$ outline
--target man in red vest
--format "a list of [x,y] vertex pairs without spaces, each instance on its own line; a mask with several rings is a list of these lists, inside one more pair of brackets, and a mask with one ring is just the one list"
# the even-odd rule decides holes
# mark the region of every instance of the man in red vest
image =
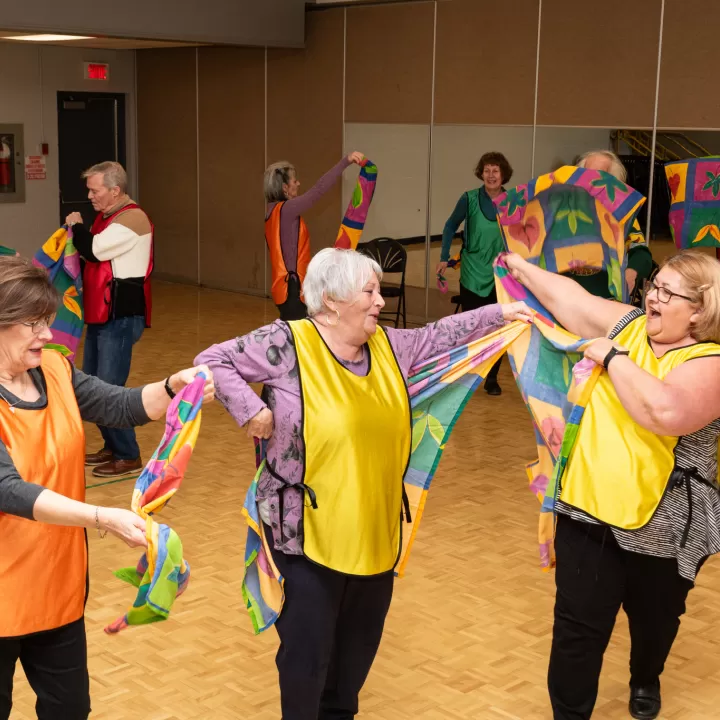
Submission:
[[[151,302],[150,277],[153,265],[153,226],[145,212],[127,195],[127,175],[122,166],[115,162],[103,162],[88,169],[83,175],[87,182],[89,198],[97,215],[90,231],[84,226],[81,214],[76,212],[67,216],[66,223],[73,226],[74,245],[86,262],[83,272],[83,304],[87,327],[83,359],[83,372],[122,387],[129,376],[133,346],[140,338],[145,328],[150,326]],[[134,430],[98,426],[104,440],[104,448],[85,457],[85,464],[94,467],[92,475],[102,478],[111,478],[140,472],[143,466]]]

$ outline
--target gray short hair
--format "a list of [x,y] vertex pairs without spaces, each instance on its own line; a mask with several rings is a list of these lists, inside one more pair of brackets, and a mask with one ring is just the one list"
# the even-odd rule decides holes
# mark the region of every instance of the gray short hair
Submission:
[[128,183],[127,178],[127,173],[121,164],[113,161],[107,161],[94,165],[89,168],[82,174],[82,178],[86,179],[94,175],[99,174],[103,175],[103,184],[107,189],[111,189],[117,186],[123,194],[127,192]]
[[317,253],[309,264],[303,286],[304,299],[307,306],[308,316],[313,317],[321,312],[326,308],[323,295],[329,300],[343,302],[349,301],[360,292],[374,274],[380,282],[382,275],[381,268],[375,260],[354,250],[327,248]]
[[577,167],[584,168],[588,159],[593,156],[599,155],[604,157],[610,161],[610,168],[609,173],[621,182],[625,183],[627,179],[627,172],[619,157],[614,152],[607,150],[592,150],[581,155],[577,163]]
[[264,176],[264,191],[266,202],[277,202],[284,201],[286,197],[282,184],[288,184],[291,178],[296,172],[295,167],[290,163],[286,161],[282,161],[271,164],[265,171]]

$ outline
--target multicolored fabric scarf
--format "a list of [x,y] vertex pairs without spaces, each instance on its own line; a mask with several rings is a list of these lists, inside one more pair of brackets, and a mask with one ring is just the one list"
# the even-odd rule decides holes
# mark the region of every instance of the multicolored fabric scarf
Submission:
[[124,615],[106,627],[105,632],[112,635],[131,625],[140,625],[166,620],[174,602],[186,589],[190,575],[190,567],[183,557],[182,543],[177,533],[166,525],[156,523],[152,516],[162,510],[179,489],[199,433],[201,421],[201,409],[206,376],[199,372],[194,381],[177,394],[167,410],[165,431],[162,441],[136,482],[131,501],[132,510],[147,521],[146,534],[148,548],[136,566],[119,570],[114,575],[139,589],[134,604]]
[[362,164],[359,176],[348,207],[340,227],[334,247],[342,249],[356,249],[365,224],[375,189],[378,172],[377,166],[366,158]]
[[34,256],[33,265],[47,269],[51,281],[62,297],[62,303],[51,327],[52,341],[46,347],[57,350],[72,361],[74,357],[82,335],[84,324],[82,296],[82,274],[80,268],[80,256],[73,244],[71,228],[63,227],[54,233]]
[[[561,273],[587,267],[606,270],[610,293],[617,300],[627,300],[627,287],[623,280],[626,263],[626,239],[632,232],[636,216],[646,198],[606,172],[566,166],[508,191],[495,199],[507,249],[551,272]],[[508,352],[511,367],[533,420],[539,458],[526,466],[531,487],[542,503],[539,532],[541,563],[547,570],[554,565],[553,537],[554,533],[553,511],[557,484],[554,471],[562,471],[575,438],[580,418],[600,370],[591,371],[583,361],[576,369],[585,342],[566,333],[563,340],[553,340],[536,324],[536,329],[526,338],[512,346]],[[554,318],[520,285],[499,266],[496,282],[499,303],[523,300],[555,327]]]
[[[546,569],[553,565],[553,514],[556,490],[575,440],[584,409],[602,368],[581,357],[590,340],[579,338],[561,328],[534,296],[512,278],[502,257],[494,265],[499,303],[523,300],[535,311],[533,324],[511,323],[490,335],[414,366],[408,379],[413,421],[411,455],[404,482],[413,521],[403,529],[403,548],[395,573],[404,574],[432,481],[447,441],[461,412],[498,358],[506,351],[517,382],[534,422],[539,458],[527,466],[530,486],[542,503],[540,528],[541,562]],[[624,264],[625,237],[644,198],[626,185],[615,186],[613,177],[597,171],[564,168],[496,198],[504,234],[511,250],[519,252],[531,262],[556,272],[596,263],[608,271],[609,281],[615,289],[622,286],[616,276]],[[243,511],[249,526],[246,549],[243,594],[256,634],[268,628],[278,617],[284,601],[283,580],[272,560],[258,515],[256,497],[259,471],[247,494]],[[262,468],[264,445],[258,445],[258,458]]]
[[665,169],[667,180],[671,195],[669,219],[672,234],[677,248],[686,249],[701,246],[720,247],[720,156],[707,157],[667,163]]

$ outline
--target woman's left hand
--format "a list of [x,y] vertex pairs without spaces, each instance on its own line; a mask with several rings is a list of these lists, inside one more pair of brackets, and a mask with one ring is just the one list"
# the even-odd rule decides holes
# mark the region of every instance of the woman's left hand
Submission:
[[194,380],[196,375],[201,372],[205,374],[206,379],[203,396],[203,404],[213,400],[215,396],[215,389],[213,375],[211,369],[206,365],[201,365],[183,370],[176,373],[169,378],[169,384],[174,393],[180,392],[186,385],[191,384]]
[[533,311],[527,306],[525,302],[520,301],[501,305],[503,317],[506,322],[510,322],[516,320],[520,320],[527,323],[532,323],[533,319]]
[[615,347],[619,349],[623,349],[620,345],[607,338],[599,338],[591,343],[584,352],[584,357],[589,359],[601,366],[604,366],[604,361],[611,349]]

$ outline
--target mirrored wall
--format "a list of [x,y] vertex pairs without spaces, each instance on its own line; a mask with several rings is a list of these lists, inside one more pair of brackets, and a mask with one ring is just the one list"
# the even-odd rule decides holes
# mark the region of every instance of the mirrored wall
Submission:
[[[648,198],[638,220],[659,259],[673,251],[668,225],[669,193],[663,164],[671,160],[720,153],[720,99],[710,91],[715,80],[702,46],[713,41],[708,14],[720,23],[720,6],[699,0],[608,0],[601,5],[564,0],[519,0],[511,5],[479,3],[474,0],[429,1],[341,8],[345,32],[344,149],[364,151],[380,168],[380,180],[363,240],[386,236],[398,240],[407,252],[406,293],[409,322],[422,322],[454,312],[459,273],[449,269],[447,291],[438,290],[436,269],[441,257],[443,233],[453,256],[460,248],[462,226],[454,229],[452,217],[460,196],[482,184],[473,174],[479,157],[488,150],[504,153],[514,170],[509,187],[576,161],[581,154],[597,148],[617,152],[628,172],[628,183]],[[350,173],[344,180],[344,200],[348,198],[355,178]],[[683,68],[675,59],[683,55]]]

